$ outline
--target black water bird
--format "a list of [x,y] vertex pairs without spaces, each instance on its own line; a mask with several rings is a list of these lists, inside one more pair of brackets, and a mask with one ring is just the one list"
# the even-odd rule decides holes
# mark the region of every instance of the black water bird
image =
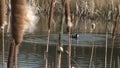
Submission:
[[77,39],[79,36],[76,32],[74,35],[73,33],[71,37],[74,39]]

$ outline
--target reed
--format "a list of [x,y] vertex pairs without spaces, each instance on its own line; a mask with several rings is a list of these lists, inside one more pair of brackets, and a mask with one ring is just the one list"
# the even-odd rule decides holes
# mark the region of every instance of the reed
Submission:
[[112,60],[113,56],[114,51],[113,53],[114,49],[114,44],[116,32],[118,26],[116,25],[118,25],[119,13],[118,13],[115,18],[114,26],[112,34],[112,46],[111,51],[110,64],[110,68],[112,68],[112,62],[113,58]]
[[107,56],[108,52],[107,54],[108,42],[108,35],[107,26],[107,22],[106,24],[106,40],[105,53],[105,68],[107,68]]
[[111,0],[111,5],[113,11],[114,9],[114,2],[115,1]]
[[13,59],[14,55],[15,45],[14,41],[13,41],[10,46],[8,59],[7,68],[12,68]]
[[73,25],[71,21],[70,12],[70,8],[69,4],[70,6],[69,2],[71,2],[69,0],[65,0],[65,10],[66,20],[68,32],[68,68],[71,68],[71,30]]
[[112,44],[111,51],[110,62],[110,68],[112,68],[113,59],[113,55],[114,51],[113,53],[114,49],[114,44],[115,38],[116,37],[112,38]]
[[[94,49],[95,48],[95,45],[94,45],[94,40],[93,41],[92,43],[93,45],[92,45],[91,57],[90,57],[89,68],[92,68],[92,63],[93,63]],[[94,38],[93,38],[94,39]]]
[[[11,54],[15,54],[15,58],[13,59],[15,59],[14,64],[15,62],[15,68],[19,67],[17,66],[18,64],[17,65],[18,61],[17,63],[18,59],[17,61],[19,50],[19,46],[23,39],[23,35],[25,30],[26,21],[25,23],[26,11],[26,0],[20,0],[22,1],[17,0],[16,2],[16,0],[12,0],[11,3],[12,12],[11,15],[12,15],[11,24],[12,36],[15,44],[13,45],[15,49],[14,51],[15,52]],[[14,56],[10,56],[8,57],[12,57]],[[7,67],[10,68],[12,67]]]
[[115,18],[114,26],[112,34],[112,38],[114,38],[117,32],[116,33],[117,30],[119,17],[119,13],[118,12]]
[[[11,32],[13,40],[13,44],[14,45],[10,46],[10,49],[9,54],[7,67],[10,68],[11,68],[13,63],[12,64],[14,58],[14,60],[15,68],[19,67],[16,65],[18,65],[17,63],[18,59],[16,58],[18,58],[19,50],[19,46],[21,43],[23,39],[23,37],[25,33],[25,32],[29,32],[29,33],[34,31],[35,27],[35,25],[38,20],[37,16],[35,14],[35,9],[32,8],[34,7],[31,7],[29,3],[27,3],[27,0],[11,0]],[[15,58],[12,57],[15,56]],[[33,13],[33,9],[34,11]]]
[[120,60],[118,59],[120,59],[118,55],[117,57],[118,64],[118,68],[120,67]]
[[7,8],[8,6],[7,13],[7,22],[8,24],[6,30],[7,28],[7,33],[9,33],[10,29],[10,24],[11,18],[10,20],[11,14],[11,6],[10,2],[11,4],[10,0],[8,0],[7,3]]
[[0,12],[0,25],[2,33],[1,34],[1,38],[2,42],[1,40],[2,50],[2,68],[6,67],[5,66],[5,52],[4,48],[5,50],[4,45],[4,28],[6,24],[6,8],[5,10],[6,6],[5,0],[1,0],[0,3],[0,9],[1,7]]
[[[95,67],[91,65],[93,65],[93,57],[95,53],[96,49],[95,51],[95,44],[94,37],[92,37],[92,49],[90,58],[89,67],[90,68]],[[91,27],[92,25],[92,28],[91,31],[92,29],[91,34],[92,34],[96,27],[95,28],[95,23],[92,23]],[[93,26],[93,24],[94,24],[94,25]],[[95,33],[96,33],[96,32],[95,31]]]
[[54,7],[55,5],[54,0],[52,0],[51,3],[50,10],[50,14],[48,24],[48,36],[47,40],[46,53],[45,51],[46,55],[45,59],[46,61],[46,66],[45,64],[46,68],[48,68],[48,51],[49,45],[49,41],[50,37],[49,39],[50,35],[50,31],[51,25],[53,18],[54,13],[53,15],[54,11]]
[[[81,20],[82,18],[83,20],[83,22],[91,18],[94,18],[94,20],[97,20],[101,22],[101,20],[108,20],[109,17],[109,21],[111,21],[110,24],[113,24],[111,22],[113,21],[113,17],[112,17],[116,12],[112,10],[111,4],[111,0],[100,0],[102,1],[94,0],[90,0],[92,1],[86,0],[79,0],[81,1],[77,0],[73,0],[75,1],[69,1],[71,2],[70,5],[71,5],[70,8],[72,9],[71,13],[75,15],[75,17],[79,16]],[[43,13],[47,15],[48,15],[49,11],[48,12],[49,8],[50,7],[47,7],[49,5],[47,0],[42,0],[44,1],[40,0],[42,1],[40,2],[43,2],[43,6],[41,6],[40,11],[42,12],[41,15]],[[96,30],[97,31],[101,32],[105,32],[104,23],[99,23],[103,25],[104,26],[98,26]],[[55,8],[60,8],[60,10],[55,11],[55,13],[59,13],[55,15],[57,15],[61,14],[61,10],[62,7],[61,6],[57,6],[57,4],[56,4]],[[117,0],[113,0],[114,5],[118,5]],[[83,32],[84,27],[80,25],[80,26]],[[82,20],[78,23],[82,24]],[[111,28],[112,25],[108,25],[108,28],[110,26]],[[89,29],[87,29],[86,32],[89,32]],[[45,2],[47,6],[45,7],[45,6],[44,2]],[[114,10],[116,7],[117,6],[114,6]],[[57,0],[55,1],[59,1],[61,0]],[[58,23],[55,24],[60,25]],[[59,5],[60,3],[61,2],[58,3]],[[88,25],[88,23],[85,24]],[[81,31],[80,29],[79,33]],[[75,13],[76,10],[76,15]],[[76,8],[75,6],[76,4]],[[57,25],[56,27],[58,27]]]
[[1,38],[2,42],[2,68],[4,68],[5,64],[5,49],[4,40],[5,42],[4,37],[4,29],[2,29],[2,36],[1,34],[2,38],[1,36],[2,40]]
[[56,67],[57,68],[61,68],[61,56],[63,51],[62,42],[63,29],[63,25],[64,17],[64,7],[63,9],[64,5],[64,0],[61,0],[62,9],[61,12],[62,12],[61,16],[60,27],[59,38],[58,42],[59,40],[59,43],[57,47],[57,55],[56,60],[57,58]]

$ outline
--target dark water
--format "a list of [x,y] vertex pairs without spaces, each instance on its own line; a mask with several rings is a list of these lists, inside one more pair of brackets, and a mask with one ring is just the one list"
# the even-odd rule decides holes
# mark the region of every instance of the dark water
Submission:
[[[93,44],[95,46],[94,50],[94,54],[92,62],[92,68],[104,68],[105,62],[105,38],[106,40],[105,34],[78,34],[81,36],[76,40],[77,39],[72,39],[72,58],[71,56],[72,66],[74,68],[88,68],[89,66],[89,65],[91,54]],[[20,47],[20,51],[18,59],[18,68],[45,68],[45,65],[44,52],[46,48],[47,40],[47,35],[41,34],[42,35],[38,35],[32,34],[34,35],[29,35],[25,36],[23,41]],[[49,53],[49,59],[48,57],[49,64],[49,68],[54,68],[56,63],[55,64],[56,58],[56,47],[58,44],[58,35],[56,34],[51,34],[50,38]],[[62,63],[61,68],[67,68],[67,56],[66,52],[68,44],[68,35],[66,34],[65,33],[62,37],[62,39],[64,51],[62,54]],[[114,43],[115,43],[116,48],[114,49],[113,58],[113,66],[117,66],[111,68],[120,68],[118,67],[117,67],[120,62],[119,63],[120,49],[120,44],[119,40],[120,40],[117,36],[117,38]],[[108,52],[107,63],[107,67],[109,68],[111,48],[112,44],[112,39],[111,35],[108,35]],[[9,46],[11,41],[7,38],[6,40],[7,42],[5,43],[6,65],[7,63],[7,59]],[[2,54],[0,50],[0,61],[2,61]],[[2,68],[2,62],[0,62],[0,68]],[[0,48],[1,50],[1,45]]]

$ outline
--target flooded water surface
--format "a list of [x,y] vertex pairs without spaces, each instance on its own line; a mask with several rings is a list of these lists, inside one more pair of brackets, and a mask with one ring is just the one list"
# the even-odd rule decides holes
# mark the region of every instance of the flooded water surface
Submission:
[[[92,68],[104,68],[105,64],[105,51],[106,39],[106,35],[104,34],[78,34],[81,36],[77,39],[72,39],[72,54],[71,58],[72,66],[74,68],[87,68],[89,67],[91,55],[93,45],[95,47],[94,50],[94,52],[92,62],[91,64]],[[47,35],[43,34],[40,35],[32,34],[33,35],[29,35],[25,36],[23,41],[21,45],[20,46],[20,50],[18,60],[18,68],[45,68],[45,54],[44,54],[46,49],[47,41]],[[48,60],[49,63],[48,64],[49,68],[55,68],[56,62],[56,47],[58,44],[58,34],[51,34],[50,37],[49,51]],[[62,57],[61,68],[67,68],[68,63],[67,60],[67,56],[68,54],[66,53],[68,45],[68,36],[67,34],[63,34],[62,36],[62,40],[64,51],[62,54]],[[119,38],[117,38],[114,43],[115,43],[116,48],[113,51],[113,66],[119,66],[119,62],[120,50],[119,46],[120,46]],[[111,49],[112,43],[112,39],[111,35],[108,35],[108,48],[107,63],[107,67],[109,68],[110,64]],[[10,41],[6,39],[7,43],[5,46],[6,61],[6,65],[7,63],[8,52],[11,41]],[[0,61],[2,61],[2,54],[0,50]],[[0,67],[2,67],[2,62],[0,62]],[[114,68],[119,68],[117,67],[116,67]]]

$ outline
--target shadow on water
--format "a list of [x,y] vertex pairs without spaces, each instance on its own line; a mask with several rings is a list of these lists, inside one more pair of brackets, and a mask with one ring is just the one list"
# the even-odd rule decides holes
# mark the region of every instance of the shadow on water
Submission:
[[[88,68],[89,64],[90,57],[91,53],[92,41],[93,39],[95,43],[95,47],[92,66],[94,68],[104,68],[104,62],[105,48],[105,35],[103,34],[78,34],[81,36],[76,40],[77,39],[72,39],[72,66],[74,66],[76,68]],[[45,65],[44,52],[46,48],[47,36],[48,35],[38,35],[32,34],[34,35],[28,35],[24,37],[24,40],[20,47],[20,52],[18,60],[19,64],[19,68],[45,68]],[[49,55],[49,66],[50,68],[54,68],[55,67],[56,55],[56,47],[58,44],[58,35],[56,34],[51,34],[50,38]],[[63,34],[62,39],[64,51],[62,54],[62,64],[61,68],[66,68],[67,64],[67,53],[66,53],[68,42],[68,36],[67,34]],[[116,41],[115,39],[115,45],[118,47],[114,49],[113,61],[116,63],[117,63],[116,58],[117,60],[120,55],[120,50],[119,46],[120,42],[118,41],[120,40],[118,37]],[[108,62],[110,61],[111,45],[112,38],[110,34],[108,40]],[[8,53],[9,45],[7,46],[6,44],[5,48],[6,60],[7,63],[7,59]],[[0,50],[0,60],[1,62],[2,54]],[[7,41],[8,45],[11,41]],[[2,65],[2,63],[0,62],[0,68]],[[107,67],[109,67],[109,63],[107,63]],[[94,37],[94,39],[91,38]],[[0,48],[1,50],[1,45]]]

